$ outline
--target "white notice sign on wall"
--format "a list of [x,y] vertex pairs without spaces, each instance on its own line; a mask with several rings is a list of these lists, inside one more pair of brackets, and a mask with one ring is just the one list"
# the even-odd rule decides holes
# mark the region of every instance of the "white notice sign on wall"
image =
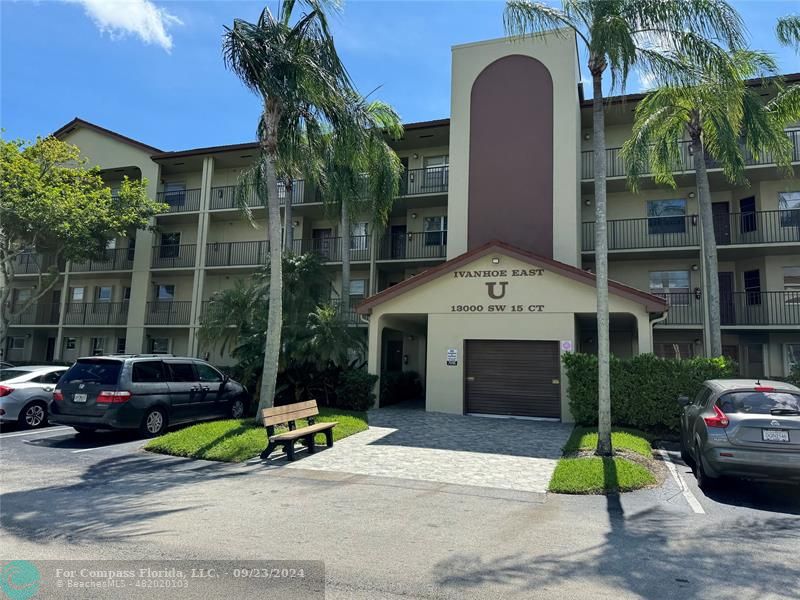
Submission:
[[457,366],[458,362],[458,350],[455,348],[447,348],[446,361],[447,366]]

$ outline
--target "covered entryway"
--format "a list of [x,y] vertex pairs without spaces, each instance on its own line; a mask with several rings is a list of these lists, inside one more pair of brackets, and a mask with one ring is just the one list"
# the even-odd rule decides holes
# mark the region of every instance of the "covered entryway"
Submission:
[[560,384],[559,343],[551,341],[476,340],[465,340],[465,413],[473,414],[509,415],[530,417],[561,418],[561,393]]

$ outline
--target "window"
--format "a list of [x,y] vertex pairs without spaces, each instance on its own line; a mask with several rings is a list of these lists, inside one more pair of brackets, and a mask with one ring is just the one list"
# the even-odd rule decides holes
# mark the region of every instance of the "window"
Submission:
[[800,267],[783,267],[784,296],[786,304],[800,304]]
[[158,301],[170,301],[174,300],[175,292],[175,288],[174,284],[158,284],[155,286],[154,293],[155,299]]
[[691,403],[697,406],[703,405],[712,393],[712,391],[710,388],[703,386]]
[[365,296],[366,290],[366,279],[352,279],[350,287],[350,296]]
[[173,207],[183,206],[185,204],[186,196],[185,184],[181,182],[181,183],[174,182],[165,184],[164,189],[164,202]]
[[97,292],[96,298],[97,302],[111,302],[112,298],[112,286],[100,286],[96,288]]
[[11,337],[9,343],[9,350],[24,350],[25,346],[25,337]]
[[740,210],[741,214],[740,229],[741,233],[745,233],[752,232],[757,230],[756,217],[756,206],[755,197],[749,197],[740,200]]
[[146,361],[133,363],[132,374],[132,382],[137,383],[146,383],[162,382],[165,380],[163,366],[161,360]]
[[127,287],[123,287],[123,291],[122,298],[124,302],[129,302],[131,297],[131,288],[126,286]]
[[351,228],[351,233],[350,246],[351,250],[367,250],[368,245],[367,229],[368,225],[365,221],[361,223],[355,223]]
[[789,392],[777,391],[773,392],[755,391],[745,391],[725,394],[716,402],[725,414],[742,413],[766,415],[770,415],[775,411],[788,411],[800,415],[800,395]]
[[167,364],[170,374],[170,381],[175,382],[195,382],[197,379],[192,363],[186,362],[171,362]]
[[132,261],[134,260],[136,241],[135,237],[130,237],[128,240],[127,256],[127,260]]
[[424,175],[423,180],[423,189],[428,192],[443,191],[446,189],[448,174],[448,168],[449,158],[446,154],[445,155],[429,156],[423,158]]
[[180,242],[181,236],[180,232],[173,232],[171,233],[162,233],[161,238],[161,243],[159,247],[159,258],[174,258],[178,257],[180,249]]
[[220,382],[223,380],[223,376],[214,368],[204,363],[195,363],[195,366],[199,380],[203,382]]
[[447,216],[436,216],[434,217],[425,217],[423,224],[425,235],[425,246],[442,246],[447,244]]
[[105,338],[101,337],[91,337],[91,351],[93,356],[99,356],[105,354]]
[[85,289],[84,287],[72,287],[70,297],[72,302],[84,302]]
[[35,380],[39,383],[46,384],[50,384],[50,385],[58,383],[64,371],[55,371],[41,375]]
[[116,343],[116,349],[115,353],[118,354],[124,354],[126,350],[126,338],[124,337],[118,337]]
[[661,358],[676,359],[685,359],[694,357],[694,344],[690,342],[684,342],[662,343],[664,342],[654,344],[654,351],[655,355]]
[[23,305],[29,301],[31,297],[31,291],[28,287],[14,290],[14,301],[13,303],[15,308]]
[[761,305],[761,295],[760,272],[759,270],[750,270],[743,273],[744,284],[744,288],[746,295],[746,302],[748,306]]
[[157,337],[150,340],[150,353],[155,354],[164,354],[169,353],[169,338],[165,337]]
[[690,277],[690,271],[658,271],[649,273],[649,285],[650,293],[663,297],[672,305],[687,305],[691,302]]
[[117,239],[115,238],[111,238],[106,244],[106,248],[107,250],[111,250],[116,249],[117,245]]
[[65,337],[64,340],[64,349],[67,350],[75,350],[77,347],[77,338],[73,337]]
[[800,344],[785,344],[785,353],[786,375],[790,375],[793,369],[800,366]]
[[650,235],[674,233],[685,233],[686,229],[686,200],[680,199],[672,199],[668,200],[647,201],[648,231]]
[[779,203],[781,226],[785,227],[800,226],[800,191],[795,192],[787,192],[779,193]]
[[116,385],[118,381],[119,375],[123,364],[120,360],[97,359],[82,359],[77,362],[64,374],[62,383],[95,383],[103,385]]

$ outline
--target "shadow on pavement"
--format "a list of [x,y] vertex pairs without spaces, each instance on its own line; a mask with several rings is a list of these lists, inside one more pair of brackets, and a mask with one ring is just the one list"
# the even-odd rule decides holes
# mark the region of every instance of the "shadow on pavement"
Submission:
[[[49,437],[33,438],[25,441],[26,444],[41,447],[73,450],[105,447],[139,440],[144,444],[147,440],[136,433],[127,431],[119,432],[115,431],[101,432],[86,436],[77,434],[73,429],[59,432],[53,432]],[[48,431],[43,428],[42,433]]]

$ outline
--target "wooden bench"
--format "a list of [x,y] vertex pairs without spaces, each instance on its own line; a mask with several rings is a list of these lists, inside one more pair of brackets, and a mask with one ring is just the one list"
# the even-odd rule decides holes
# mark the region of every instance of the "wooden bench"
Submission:
[[[277,407],[262,409],[263,424],[266,428],[268,443],[267,447],[261,454],[261,459],[266,459],[278,446],[282,446],[289,461],[294,461],[294,443],[299,439],[304,440],[310,455],[315,452],[314,436],[319,433],[325,433],[327,447],[333,447],[333,429],[337,423],[333,422],[315,423],[315,416],[319,414],[316,399]],[[289,431],[275,434],[275,426],[287,423]],[[307,419],[308,427],[296,428],[295,421],[303,418]]]

